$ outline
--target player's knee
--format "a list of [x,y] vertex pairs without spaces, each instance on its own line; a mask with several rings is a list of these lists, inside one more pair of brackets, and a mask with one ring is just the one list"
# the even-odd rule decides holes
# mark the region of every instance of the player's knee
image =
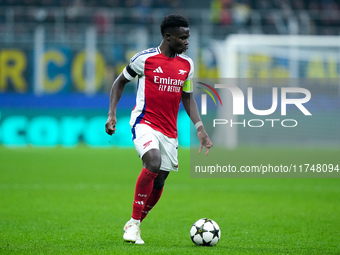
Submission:
[[156,157],[149,158],[149,159],[144,161],[144,166],[149,170],[156,173],[159,173],[160,168],[161,164],[161,157],[155,156]]
[[161,164],[161,160],[155,159],[150,161],[149,161],[145,163],[146,168],[151,171],[157,173],[159,172]]
[[143,165],[149,170],[153,172],[158,173],[160,169],[161,163],[161,156],[159,150],[153,149],[144,154],[143,158]]

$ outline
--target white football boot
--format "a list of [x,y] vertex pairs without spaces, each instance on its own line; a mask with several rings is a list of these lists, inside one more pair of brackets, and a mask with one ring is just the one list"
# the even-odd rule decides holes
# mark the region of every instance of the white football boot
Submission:
[[124,241],[139,244],[144,244],[144,242],[141,238],[140,221],[138,220],[130,219],[125,225],[123,231],[124,229],[124,233],[123,237]]
[[144,244],[144,242],[141,238],[141,230],[140,227],[138,233],[137,231],[137,235],[136,242],[134,243],[139,244]]

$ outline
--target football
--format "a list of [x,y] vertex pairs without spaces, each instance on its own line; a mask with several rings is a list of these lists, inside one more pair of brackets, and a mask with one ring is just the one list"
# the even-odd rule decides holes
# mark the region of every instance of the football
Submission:
[[207,246],[215,246],[219,241],[221,236],[221,232],[219,227],[217,223],[211,219],[205,218],[203,218],[198,220],[191,226],[190,233],[191,239],[196,245]]

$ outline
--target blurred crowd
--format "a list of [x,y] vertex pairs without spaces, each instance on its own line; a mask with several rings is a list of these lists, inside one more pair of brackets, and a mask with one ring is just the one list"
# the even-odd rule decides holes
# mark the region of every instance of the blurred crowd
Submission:
[[0,0],[0,5],[7,6],[33,6],[42,7],[42,6],[46,7],[50,6],[51,7],[67,7],[77,5],[75,6],[90,7],[116,7],[129,8],[141,6],[146,6],[152,8],[181,8],[180,0],[144,0],[140,1],[134,0]]
[[260,24],[262,31],[254,31],[254,32],[282,34],[292,33],[301,34],[321,34],[325,35],[330,34],[340,34],[340,1],[336,0],[248,0],[211,0],[211,14],[213,22],[221,27],[230,27],[231,25],[235,28],[243,26],[244,27]]
[[[69,23],[85,23],[89,22],[88,17],[83,10],[93,7],[99,7],[93,14],[90,22],[95,22],[105,33],[106,27],[111,23],[120,24],[135,24],[135,23],[147,25],[153,23],[151,13],[155,10],[164,10],[160,13],[166,13],[173,12],[177,10],[188,10],[195,9],[210,10],[210,21],[218,29],[224,29],[228,33],[243,32],[247,32],[255,27],[261,27],[261,31],[250,31],[254,33],[281,34],[293,33],[300,34],[340,34],[340,0],[208,0],[204,1],[190,0],[185,1],[175,0],[64,0],[0,0],[0,6],[10,7],[34,7],[28,13],[22,8],[25,11],[15,13],[21,22],[37,22],[52,23],[56,21],[57,15],[47,7],[58,7],[63,9],[65,13],[64,18],[64,22]],[[131,13],[120,16],[115,14],[114,21],[108,13],[110,9],[116,9],[123,8]]]
[[[153,9],[170,10],[184,8],[180,0],[97,0],[0,0],[0,6],[7,7],[7,8],[14,7],[15,21],[26,22],[37,22],[52,23],[56,22],[58,15],[62,15],[63,22],[70,23],[88,23],[93,21],[96,23],[108,23],[110,22],[127,24],[132,23],[146,24],[150,23],[150,15]],[[126,10],[124,14],[117,12],[115,14],[115,18],[114,21],[109,13],[112,9],[116,11],[120,9]],[[62,14],[58,14],[55,8],[59,8],[62,10]],[[31,7],[28,9],[24,9],[27,7]]]
[[234,6],[241,5],[247,6],[247,8],[256,10],[257,9],[274,9],[313,10],[322,10],[339,9],[340,4],[338,0],[208,0],[204,1],[188,0],[186,1],[174,0],[102,0],[0,0],[0,6],[17,6],[26,7],[30,6],[43,7],[67,7],[71,6],[94,7],[113,7],[130,8],[144,6],[150,8],[197,8],[210,6],[213,8],[217,8],[228,9]]

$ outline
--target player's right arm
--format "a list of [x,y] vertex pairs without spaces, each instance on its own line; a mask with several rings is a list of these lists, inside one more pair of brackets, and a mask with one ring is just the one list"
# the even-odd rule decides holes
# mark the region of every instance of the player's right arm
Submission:
[[111,135],[115,133],[117,120],[116,115],[116,111],[118,103],[122,95],[125,86],[130,80],[127,79],[122,72],[113,83],[112,86],[110,93],[110,103],[108,117],[107,121],[105,125],[106,133],[110,135]]
[[144,65],[143,58],[138,56],[144,55],[138,52],[130,61],[130,62],[123,70],[117,78],[113,83],[110,94],[110,103],[108,117],[106,124],[105,123],[106,132],[110,135],[114,134],[116,129],[115,126],[117,122],[116,113],[117,106],[120,99],[122,95],[124,87],[128,82],[132,80],[138,75],[142,75],[144,70]]

